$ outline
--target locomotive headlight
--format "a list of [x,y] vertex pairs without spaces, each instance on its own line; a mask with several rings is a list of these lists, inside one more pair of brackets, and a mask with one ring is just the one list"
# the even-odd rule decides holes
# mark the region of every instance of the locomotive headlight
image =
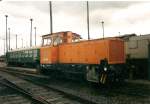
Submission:
[[107,67],[104,67],[104,71],[107,71]]

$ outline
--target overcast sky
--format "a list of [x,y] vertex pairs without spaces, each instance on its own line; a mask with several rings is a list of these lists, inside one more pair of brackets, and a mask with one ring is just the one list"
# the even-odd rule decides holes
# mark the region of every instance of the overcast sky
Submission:
[[[101,38],[102,36],[102,32],[101,21],[104,20],[105,30],[105,35],[106,37],[119,35],[119,31],[121,35],[126,34],[132,33],[141,34],[149,34],[150,32],[150,2],[146,1],[94,1],[90,1],[89,3],[90,17],[90,37],[93,38]],[[26,1],[1,1],[0,4],[0,54],[3,54],[3,50],[4,45],[2,39],[5,35],[5,16],[3,15],[7,14],[8,16],[8,25],[11,29],[11,48],[15,49],[15,34],[19,35],[18,36],[18,48],[21,47],[21,38],[23,38],[24,42],[23,40],[24,47],[29,46],[30,28],[30,23],[29,19],[33,17],[33,27],[36,26],[37,28],[37,33],[38,37],[37,42],[39,46],[41,43],[41,36],[45,34],[48,34],[50,30],[49,13],[49,5],[48,1],[32,1],[34,2]],[[82,1],[69,1],[64,2],[60,1],[54,1],[52,2],[53,14],[53,26],[54,32],[63,31],[71,31],[75,32],[79,34],[85,39],[87,39],[86,6],[86,2]],[[33,37],[33,45],[34,43],[34,36]],[[34,35],[34,31],[33,30],[33,35]]]

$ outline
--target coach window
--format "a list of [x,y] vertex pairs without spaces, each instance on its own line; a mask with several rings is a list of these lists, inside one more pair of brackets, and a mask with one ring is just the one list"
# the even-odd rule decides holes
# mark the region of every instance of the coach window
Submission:
[[18,56],[20,59],[20,52],[18,52]]
[[28,57],[30,57],[30,51],[28,49]]
[[20,55],[20,52],[17,52],[17,56],[19,59]]
[[19,57],[21,57],[21,50],[19,53]]
[[30,49],[29,53],[29,57],[32,57],[32,51]]
[[14,58],[16,58],[16,56],[17,52],[14,53]]
[[9,52],[8,57],[11,58],[11,53],[10,54]]
[[34,57],[37,57],[37,50],[34,50]]
[[22,56],[24,59],[25,55],[25,51],[22,52]]
[[19,51],[19,59],[21,56],[21,51]]
[[15,51],[13,54],[13,58],[15,58],[15,53],[16,55]]
[[26,53],[26,57],[29,57],[29,51],[27,49]]
[[14,53],[11,54],[12,58],[14,58]]
[[21,59],[23,56],[23,51],[21,51]]
[[14,53],[12,53],[12,58],[14,58]]
[[25,51],[25,57],[28,57],[28,51]]
[[14,58],[16,58],[16,52],[14,52],[13,56],[14,54]]
[[9,58],[11,58],[11,53],[8,54]]

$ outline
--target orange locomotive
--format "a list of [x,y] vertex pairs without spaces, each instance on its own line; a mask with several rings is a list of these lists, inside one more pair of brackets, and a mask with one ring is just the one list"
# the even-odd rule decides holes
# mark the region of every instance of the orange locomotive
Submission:
[[46,35],[42,36],[42,39],[43,43],[41,48],[40,49],[40,63],[42,72],[48,72],[56,76],[66,76],[73,79],[84,79],[91,82],[101,83],[104,84],[108,82],[119,81],[123,78],[123,71],[122,66],[125,62],[124,43],[124,41],[116,38],[112,38],[98,39],[92,40],[80,41],[81,38],[80,35],[68,31],[66,32],[60,32]]

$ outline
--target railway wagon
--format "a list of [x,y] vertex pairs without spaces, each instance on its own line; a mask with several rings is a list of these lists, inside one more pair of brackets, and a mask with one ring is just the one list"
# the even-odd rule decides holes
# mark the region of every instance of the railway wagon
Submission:
[[80,38],[80,36],[76,34],[69,31],[65,32],[60,32],[46,35],[42,36],[43,44],[41,48],[40,49],[40,60],[41,68],[42,72],[48,72],[57,76],[66,76],[73,79],[84,79],[91,82],[100,83],[104,84],[108,82],[112,82],[119,81],[123,79],[124,71],[122,67],[122,66],[125,62],[124,41],[120,39],[114,38],[99,39],[83,41],[78,41]]
[[39,68],[40,64],[40,47],[33,47],[35,48],[21,49],[13,50],[6,53],[6,57],[7,65],[20,66],[32,67],[36,67]]
[[136,36],[131,36],[127,38],[126,37],[125,44],[126,54],[127,62],[128,70],[130,74],[129,73],[129,78],[134,79],[146,79],[148,78],[148,74],[149,74],[150,77],[150,73],[148,73],[148,65],[149,52],[150,36],[150,35],[144,35],[138,36],[134,35]]

